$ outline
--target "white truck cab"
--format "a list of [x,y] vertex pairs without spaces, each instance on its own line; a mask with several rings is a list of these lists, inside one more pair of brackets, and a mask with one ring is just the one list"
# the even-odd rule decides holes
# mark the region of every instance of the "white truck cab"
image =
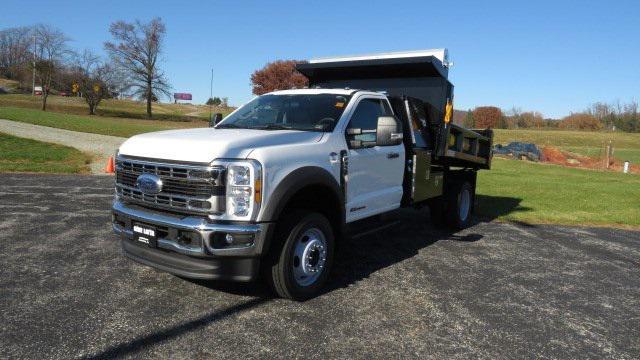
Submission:
[[447,104],[452,99],[452,87],[446,79],[444,66],[437,56],[412,53],[408,55],[346,58],[316,61],[301,65],[298,69],[309,78],[313,88],[276,91],[255,98],[210,128],[164,131],[133,136],[120,147],[116,160],[116,197],[113,204],[113,228],[121,237],[125,255],[141,263],[185,277],[242,281],[252,281],[262,272],[276,293],[282,297],[301,300],[317,294],[329,275],[337,243],[347,234],[350,226],[407,206],[431,205],[434,215],[448,215],[450,225],[461,227],[468,225],[473,205],[476,170],[490,167],[491,131],[467,131],[446,120]]

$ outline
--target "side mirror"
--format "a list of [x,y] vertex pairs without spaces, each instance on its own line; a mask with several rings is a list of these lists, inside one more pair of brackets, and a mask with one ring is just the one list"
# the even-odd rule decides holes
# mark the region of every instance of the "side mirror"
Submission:
[[222,122],[223,117],[221,113],[215,113],[213,117],[210,121],[210,122],[209,126],[212,127],[219,123],[221,120]]
[[401,144],[403,140],[403,136],[400,127],[400,123],[395,117],[391,116],[382,116],[378,117],[376,134],[377,132],[376,141],[376,146],[388,146],[397,145]]

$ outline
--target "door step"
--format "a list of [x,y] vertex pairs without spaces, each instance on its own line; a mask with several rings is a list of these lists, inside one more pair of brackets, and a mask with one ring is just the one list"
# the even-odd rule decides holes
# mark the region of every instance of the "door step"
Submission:
[[348,225],[346,233],[348,237],[353,239],[358,238],[369,235],[373,233],[381,231],[397,225],[401,222],[397,217],[393,216],[373,216],[373,217],[357,221]]

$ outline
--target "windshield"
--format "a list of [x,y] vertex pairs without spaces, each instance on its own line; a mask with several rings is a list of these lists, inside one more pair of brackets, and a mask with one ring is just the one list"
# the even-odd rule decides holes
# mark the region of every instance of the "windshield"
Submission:
[[265,95],[258,97],[242,107],[219,124],[216,128],[242,128],[272,130],[289,130],[320,131],[327,132],[332,131],[340,118],[351,96],[332,94],[298,94],[296,95]]

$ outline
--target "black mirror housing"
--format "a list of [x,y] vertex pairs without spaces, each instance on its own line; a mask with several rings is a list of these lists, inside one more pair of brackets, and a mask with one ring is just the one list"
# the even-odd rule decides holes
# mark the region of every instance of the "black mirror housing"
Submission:
[[210,127],[212,127],[216,125],[221,121],[222,121],[223,117],[221,113],[215,113],[213,117],[210,121]]
[[399,121],[393,116],[378,116],[376,135],[376,146],[389,146],[402,144],[403,137]]

